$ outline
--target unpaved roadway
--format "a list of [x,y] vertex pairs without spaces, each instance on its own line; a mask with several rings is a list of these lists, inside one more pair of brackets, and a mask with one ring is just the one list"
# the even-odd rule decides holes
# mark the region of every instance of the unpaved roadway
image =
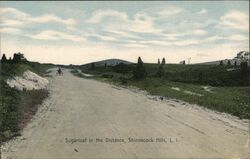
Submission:
[[[51,95],[44,103],[27,127],[23,131],[20,137],[5,144],[2,148],[2,157],[7,159],[65,159],[120,158],[229,158],[249,158],[249,142],[248,121],[242,121],[209,111],[199,109],[187,104],[169,100],[164,102],[150,99],[145,95],[141,93],[137,93],[127,89],[117,87],[104,83],[89,79],[80,78],[72,75],[69,71],[65,71],[64,76],[53,76],[50,80],[50,84],[49,88]],[[128,138],[140,139],[135,142],[129,142]],[[162,140],[156,140],[156,138],[165,138],[165,142]],[[93,142],[87,141],[93,138]],[[97,137],[100,141],[96,142]]]

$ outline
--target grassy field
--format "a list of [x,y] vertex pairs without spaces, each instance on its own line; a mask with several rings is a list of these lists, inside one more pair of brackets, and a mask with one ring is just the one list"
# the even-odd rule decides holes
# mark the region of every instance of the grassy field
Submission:
[[19,130],[22,129],[36,111],[38,105],[42,103],[42,101],[48,96],[48,92],[49,91],[45,90],[19,91],[15,89],[11,88],[6,84],[6,80],[15,76],[19,76],[23,74],[27,70],[32,71],[42,76],[44,75],[47,69],[54,66],[50,64],[41,64],[33,62],[29,62],[25,61],[20,63],[0,63],[1,68],[0,79],[0,141],[4,141],[10,139],[10,138],[19,134]]
[[[246,118],[250,119],[250,86],[249,82],[242,81],[240,69],[238,66],[227,66],[205,65],[189,65],[167,64],[163,66],[164,74],[162,77],[157,77],[157,72],[160,65],[154,64],[145,64],[145,68],[147,72],[146,78],[139,80],[133,79],[133,70],[135,69],[135,65],[110,66],[108,67],[98,67],[94,69],[86,68],[82,68],[82,71],[86,73],[94,74],[96,79],[103,80],[117,84],[129,86],[129,85],[134,86],[147,91],[153,95],[159,95],[179,99],[215,110],[228,113],[242,118]],[[250,78],[250,72],[248,77],[243,77],[243,79]],[[249,67],[247,71],[250,71]]]

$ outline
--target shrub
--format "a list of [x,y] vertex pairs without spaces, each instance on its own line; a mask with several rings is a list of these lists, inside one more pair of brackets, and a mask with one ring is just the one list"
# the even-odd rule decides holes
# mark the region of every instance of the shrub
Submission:
[[135,79],[142,79],[146,77],[146,72],[145,68],[143,64],[143,60],[142,62],[141,57],[139,57],[138,60],[136,67],[133,73]]

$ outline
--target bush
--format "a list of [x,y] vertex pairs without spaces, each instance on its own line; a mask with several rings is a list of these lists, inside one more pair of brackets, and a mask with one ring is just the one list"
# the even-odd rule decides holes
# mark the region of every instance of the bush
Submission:
[[158,77],[163,77],[165,74],[162,63],[158,68],[156,75]]
[[128,79],[124,77],[120,77],[119,79],[121,83],[121,84],[125,85],[128,84]]
[[36,112],[38,107],[37,106],[42,103],[42,102],[48,95],[49,94],[47,90],[38,90],[26,91],[22,92],[15,89],[11,88],[5,83],[2,80],[0,91],[1,89],[0,100],[0,140],[3,141],[7,140],[12,137],[16,135],[20,129],[24,127],[31,118]]
[[106,78],[113,78],[115,76],[112,74],[102,74],[101,77]]
[[135,79],[142,79],[146,77],[146,72],[145,68],[143,64],[143,62],[139,56],[138,61],[136,67],[133,73]]
[[18,131],[19,129],[18,124],[21,118],[22,113],[20,108],[21,96],[20,92],[7,86],[7,84],[3,82],[1,82],[1,95],[0,117],[0,139],[2,140],[6,135],[2,134],[5,132],[7,132],[9,131],[14,133]]
[[114,69],[114,72],[118,73],[123,73],[121,74],[128,73],[131,69],[131,67],[130,66],[123,63],[120,63],[112,68]]

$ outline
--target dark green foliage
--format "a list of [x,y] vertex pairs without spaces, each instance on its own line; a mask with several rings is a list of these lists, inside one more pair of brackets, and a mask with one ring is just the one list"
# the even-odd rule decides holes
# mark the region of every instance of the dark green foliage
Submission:
[[[215,86],[250,86],[250,68],[248,67],[244,69],[240,69],[240,67],[235,67],[235,70],[227,71],[229,67],[224,65],[225,66],[213,65],[189,65],[169,64],[165,64],[164,66],[156,64],[143,64],[143,71],[147,70],[147,75],[144,71],[144,77],[160,77],[170,81],[179,82],[208,85]],[[98,67],[94,70],[89,69],[89,70],[85,69],[84,72],[92,74],[96,74],[108,72],[111,73],[119,73],[124,75],[133,76],[136,80],[135,76],[135,72],[139,69],[137,65],[129,64],[131,65],[124,65],[110,66],[106,68],[104,67]],[[242,80],[244,78],[247,80]]]
[[102,74],[102,77],[105,78],[113,78],[113,74]]
[[121,76],[119,79],[121,83],[121,84],[125,85],[128,84],[129,79],[125,77]]
[[248,69],[248,63],[246,62],[241,62],[240,67],[240,74],[242,85],[247,85],[249,83],[250,69],[249,67]]
[[95,63],[91,63],[91,69],[94,70],[95,68]]
[[[20,120],[21,114],[21,112],[19,104],[21,102],[21,98],[20,94],[21,93],[16,90],[9,88],[6,83],[1,82],[1,93],[0,98],[1,96],[0,117],[0,137],[2,133],[6,131],[16,132],[19,129],[18,124]],[[0,138],[2,138],[1,136]]]
[[198,78],[198,82],[201,83],[203,82],[203,75],[202,71],[199,71]]
[[46,90],[42,90],[26,91],[22,92],[9,87],[6,83],[2,82],[1,81],[0,108],[0,140],[3,141],[8,139],[16,135],[20,129],[24,127],[28,120],[30,120],[31,116],[34,115],[37,110],[37,106],[42,103],[42,102],[48,95],[48,91]]
[[146,72],[145,68],[143,64],[143,62],[139,56],[138,61],[136,67],[133,73],[135,79],[142,79],[146,77]]
[[234,62],[234,66],[237,66],[237,62],[235,60]]
[[14,53],[13,60],[12,58],[12,63],[19,63],[23,61],[26,61],[26,58],[24,56],[24,54],[23,54],[19,52],[20,53]]
[[220,61],[220,64],[218,65],[223,66],[223,61]]
[[164,59],[163,57],[161,65],[162,64],[163,66],[166,62],[165,57]]
[[131,68],[130,66],[123,63],[119,63],[119,64],[114,66],[113,69],[114,67],[114,72],[121,73],[126,73],[130,72]]
[[231,62],[232,61],[228,60],[227,65],[230,66],[231,66]]
[[158,77],[163,77],[165,73],[164,68],[163,70],[163,65],[161,64],[158,68],[156,75]]
[[7,61],[6,55],[4,54],[3,53],[1,60],[2,63],[6,63]]

